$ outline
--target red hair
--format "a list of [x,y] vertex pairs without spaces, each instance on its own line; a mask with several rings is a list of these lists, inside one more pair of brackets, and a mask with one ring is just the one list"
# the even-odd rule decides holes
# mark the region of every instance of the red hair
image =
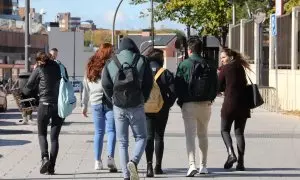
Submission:
[[100,46],[100,47],[96,52],[90,59],[87,65],[87,79],[91,82],[95,82],[101,77],[101,73],[104,67],[107,60],[111,57],[113,50],[113,46],[109,43],[105,43]]

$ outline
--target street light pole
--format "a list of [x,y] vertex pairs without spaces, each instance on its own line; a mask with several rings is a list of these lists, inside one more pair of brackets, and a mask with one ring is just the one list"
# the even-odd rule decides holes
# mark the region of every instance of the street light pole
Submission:
[[152,46],[154,49],[154,5],[153,0],[151,0],[151,34]]
[[115,50],[116,47],[115,46],[115,24],[116,18],[119,8],[123,1],[124,0],[120,0],[120,1],[116,9],[113,20],[112,36],[112,44]]
[[75,26],[74,33],[74,43],[73,50],[74,48],[73,55],[73,81],[75,81],[75,77],[76,73],[75,75],[76,68],[75,70],[76,62],[76,30],[77,26]]
[[30,68],[28,67],[30,67],[29,60],[29,54],[30,40],[29,27],[30,29],[29,24],[29,20],[30,16],[29,18],[30,8],[30,0],[26,0],[25,3],[26,6],[25,11],[25,72],[29,72]]
[[235,25],[236,19],[236,10],[234,0],[232,0],[232,24]]

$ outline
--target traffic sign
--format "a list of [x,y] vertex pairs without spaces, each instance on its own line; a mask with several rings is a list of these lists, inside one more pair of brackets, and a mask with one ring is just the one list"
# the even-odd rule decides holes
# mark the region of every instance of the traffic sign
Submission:
[[272,36],[276,36],[277,34],[277,19],[275,14],[272,14],[271,17],[271,26]]

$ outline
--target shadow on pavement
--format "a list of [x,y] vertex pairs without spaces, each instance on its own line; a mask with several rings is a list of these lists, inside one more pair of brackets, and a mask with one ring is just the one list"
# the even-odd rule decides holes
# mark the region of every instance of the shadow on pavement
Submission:
[[17,146],[24,145],[30,143],[31,143],[31,141],[23,140],[8,140],[0,139],[0,147],[3,146]]
[[75,122],[65,121],[63,124],[63,126],[76,125],[84,125],[93,124],[93,122],[86,121],[84,122]]
[[6,113],[9,112],[20,112],[19,109],[13,108],[15,109],[7,109]]
[[[295,172],[300,170],[300,168],[246,168],[246,171],[243,172],[239,171],[235,171],[235,169],[234,168],[230,170],[225,170],[222,168],[209,168],[207,169],[211,172],[210,173],[206,175],[202,175],[198,174],[194,176],[197,177],[205,178],[224,177],[300,177],[300,173],[283,173],[286,171],[295,171]],[[179,176],[185,177],[183,176],[185,176],[188,169],[186,168],[170,168],[168,169],[163,169],[165,173],[164,176],[158,177],[161,178],[168,178],[172,177],[175,178]]]
[[0,126],[9,126],[18,125],[14,122],[8,121],[4,121],[0,120]]
[[12,130],[0,129],[0,135],[4,135],[15,134],[32,134],[33,132],[34,131],[22,130]]

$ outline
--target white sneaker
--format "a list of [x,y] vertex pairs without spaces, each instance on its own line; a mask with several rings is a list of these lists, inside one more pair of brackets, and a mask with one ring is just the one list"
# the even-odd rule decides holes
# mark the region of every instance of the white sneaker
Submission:
[[129,161],[127,165],[127,169],[129,170],[130,174],[130,180],[139,180],[139,177],[137,167],[135,163],[131,161]]
[[100,161],[96,160],[95,163],[95,170],[103,170],[103,165],[101,159]]
[[195,166],[190,166],[190,167],[187,173],[186,177],[194,177],[194,175],[198,173],[197,168],[196,170]]
[[108,155],[107,164],[108,167],[110,172],[117,172],[117,169],[115,163],[114,158],[113,158],[109,156]]
[[206,167],[205,166],[201,166],[199,169],[199,174],[208,174],[209,173]]

